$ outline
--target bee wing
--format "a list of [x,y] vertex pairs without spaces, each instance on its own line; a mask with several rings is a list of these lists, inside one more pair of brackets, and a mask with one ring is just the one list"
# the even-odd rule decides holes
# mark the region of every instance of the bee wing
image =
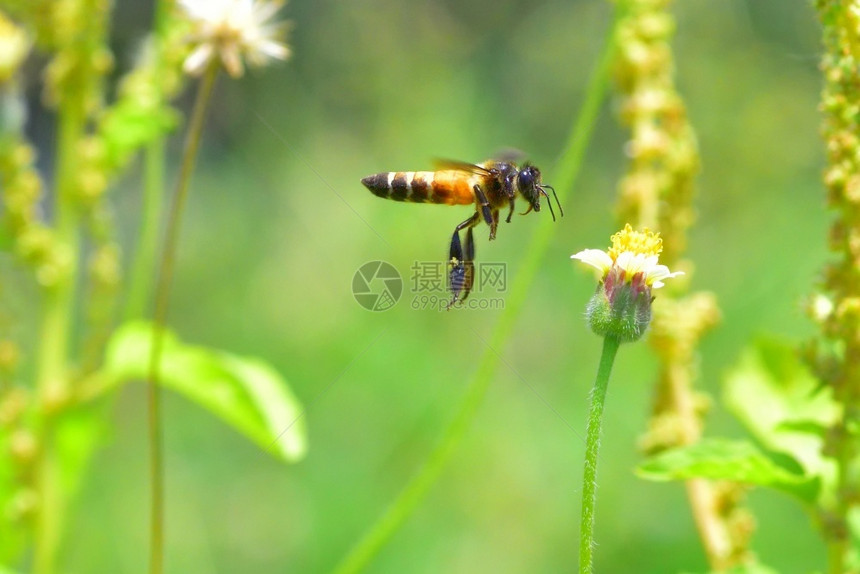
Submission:
[[489,176],[493,175],[491,171],[481,166],[474,164],[457,160],[441,159],[434,160],[434,165],[437,170],[448,170],[461,171],[485,176]]
[[502,162],[514,164],[521,164],[527,157],[526,153],[516,148],[503,148],[497,151],[493,156],[494,159]]

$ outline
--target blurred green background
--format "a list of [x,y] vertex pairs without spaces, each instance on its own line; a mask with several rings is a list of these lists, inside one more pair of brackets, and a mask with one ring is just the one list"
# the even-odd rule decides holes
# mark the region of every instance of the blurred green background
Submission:
[[[553,165],[564,144],[610,20],[610,6],[604,2],[324,0],[292,0],[283,13],[292,21],[293,61],[218,85],[184,227],[170,321],[184,340],[266,358],[284,374],[306,407],[310,449],[305,461],[284,467],[198,407],[172,394],[166,403],[168,572],[327,572],[380,514],[422,462],[458,405],[500,312],[411,310],[408,274],[413,261],[442,260],[453,226],[469,215],[469,208],[399,204],[374,198],[358,181],[378,171],[430,169],[435,156],[480,161],[506,146],[525,150],[552,184]],[[799,340],[813,333],[800,307],[825,259],[826,213],[819,176],[824,161],[817,114],[819,29],[809,2],[778,0],[691,0],[677,3],[677,80],[699,138],[703,158],[697,224],[691,231],[690,256],[697,265],[692,287],[717,293],[725,321],[702,344],[702,384],[718,399],[721,376],[755,335],[772,332]],[[618,126],[614,102],[605,104],[579,185],[569,198],[549,252],[511,340],[481,411],[437,486],[372,565],[369,572],[571,572],[576,561],[585,414],[601,344],[581,319],[594,277],[571,263],[568,255],[586,247],[605,247],[618,225],[612,214],[616,185],[625,167],[625,132]],[[622,347],[610,385],[599,479],[597,572],[703,572],[707,569],[681,485],[643,482],[631,473],[639,458],[635,444],[647,422],[655,364],[646,344]],[[98,457],[69,527],[64,560],[71,572],[138,572],[146,560],[148,501],[144,388],[125,389],[114,413],[115,435]],[[748,499],[759,520],[753,543],[762,561],[783,572],[809,572],[824,563],[823,547],[805,514],[792,500],[757,490]],[[353,274],[364,262],[382,259],[404,274],[407,290],[399,304],[385,313],[367,312],[350,293]],[[501,225],[497,241],[488,244],[485,226],[476,235],[479,261],[505,261],[512,281],[542,213]],[[118,1],[114,36],[120,67],[131,59],[146,29],[149,2]],[[131,238],[138,199],[133,176],[113,198]],[[740,437],[743,431],[717,403],[709,418],[707,433]]]

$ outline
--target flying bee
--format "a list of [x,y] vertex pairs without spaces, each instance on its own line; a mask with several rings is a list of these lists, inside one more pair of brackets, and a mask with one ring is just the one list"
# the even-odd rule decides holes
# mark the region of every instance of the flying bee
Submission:
[[[398,172],[385,172],[366,177],[360,181],[376,196],[403,202],[454,205],[475,205],[475,213],[456,227],[451,238],[448,266],[448,280],[452,298],[449,307],[467,298],[473,285],[475,248],[472,229],[483,220],[490,227],[489,240],[495,239],[501,210],[508,207],[506,222],[510,223],[515,207],[517,195],[527,201],[528,207],[522,214],[541,211],[541,197],[546,198],[553,220],[555,216],[547,190],[552,192],[562,217],[563,211],[553,187],[542,183],[540,170],[527,162],[520,167],[510,160],[491,160],[478,164],[449,160],[442,160],[437,163],[437,171]],[[460,239],[460,231],[466,229],[465,250]]]

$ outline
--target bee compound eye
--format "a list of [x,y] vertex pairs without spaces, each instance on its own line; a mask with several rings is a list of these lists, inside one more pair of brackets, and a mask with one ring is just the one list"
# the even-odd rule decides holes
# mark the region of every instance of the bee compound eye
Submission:
[[519,180],[521,187],[527,188],[531,188],[534,184],[534,177],[531,172],[531,168],[523,169],[519,174]]

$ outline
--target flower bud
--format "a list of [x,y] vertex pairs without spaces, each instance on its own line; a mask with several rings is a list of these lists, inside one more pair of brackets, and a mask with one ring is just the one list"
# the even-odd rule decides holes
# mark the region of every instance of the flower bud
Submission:
[[596,292],[587,305],[586,317],[591,330],[601,336],[613,336],[621,342],[632,342],[638,340],[646,330],[651,320],[651,287],[645,283],[643,274],[638,273],[630,283],[624,280],[624,270],[616,267],[611,269],[604,281],[600,283]]

